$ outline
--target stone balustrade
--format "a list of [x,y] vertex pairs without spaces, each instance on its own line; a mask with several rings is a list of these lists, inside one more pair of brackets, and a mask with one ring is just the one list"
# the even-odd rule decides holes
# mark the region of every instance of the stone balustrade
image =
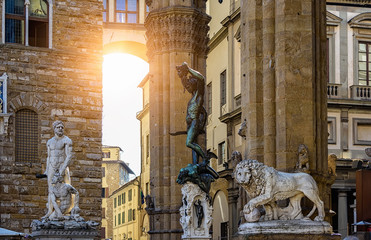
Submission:
[[340,88],[341,84],[328,83],[327,86],[327,94],[328,98],[339,98],[340,96]]
[[351,93],[351,98],[358,100],[371,100],[371,86],[364,86],[358,85],[354,85],[350,87]]

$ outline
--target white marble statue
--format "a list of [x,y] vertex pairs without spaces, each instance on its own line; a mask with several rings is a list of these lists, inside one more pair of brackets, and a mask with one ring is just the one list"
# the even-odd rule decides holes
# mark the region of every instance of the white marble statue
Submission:
[[[244,160],[236,166],[234,173],[235,179],[246,191],[251,199],[244,207],[244,213],[247,221],[254,219],[253,221],[270,220],[277,220],[308,219],[314,213],[317,207],[318,215],[315,219],[317,221],[323,221],[325,216],[323,203],[320,199],[317,185],[314,179],[307,173],[287,173],[278,171],[255,160]],[[308,197],[314,204],[313,208],[308,215],[304,217],[301,211],[300,201],[304,196]],[[257,213],[255,209],[260,206],[263,206],[265,210],[265,217],[259,219],[249,216],[251,214],[257,215]],[[279,208],[276,203],[277,200],[285,200],[286,199],[290,200],[289,206],[285,208]]]
[[70,184],[70,177],[69,170],[68,166],[71,161],[72,157],[72,140],[64,135],[64,125],[62,121],[56,120],[53,125],[55,136],[47,141],[47,148],[48,154],[45,174],[47,175],[48,187],[48,201],[47,205],[48,211],[44,218],[48,217],[52,214],[53,210],[52,196],[53,188],[53,176],[57,173],[64,177],[64,183]]
[[[73,218],[76,222],[81,220],[81,217],[79,215],[80,210],[78,206],[79,197],[79,193],[74,187],[69,184],[63,182],[63,177],[57,171],[53,177],[52,181],[52,185],[49,192],[50,200],[52,204],[53,211],[48,211],[48,214],[43,218],[49,218],[49,220],[66,220],[65,215],[71,213],[69,218]],[[72,211],[70,210],[73,205]],[[72,196],[74,193],[74,199]]]

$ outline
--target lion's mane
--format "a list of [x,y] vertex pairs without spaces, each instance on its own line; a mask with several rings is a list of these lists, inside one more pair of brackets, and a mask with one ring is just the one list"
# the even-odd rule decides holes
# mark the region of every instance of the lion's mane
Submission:
[[255,160],[247,159],[249,160],[244,160],[237,164],[235,171],[235,175],[238,171],[250,171],[251,175],[251,177],[248,183],[243,183],[237,182],[245,189],[248,194],[250,198],[255,198],[255,197],[265,193],[265,189],[266,183],[265,179],[267,178],[266,175],[270,175],[276,170],[261,163],[256,160]]

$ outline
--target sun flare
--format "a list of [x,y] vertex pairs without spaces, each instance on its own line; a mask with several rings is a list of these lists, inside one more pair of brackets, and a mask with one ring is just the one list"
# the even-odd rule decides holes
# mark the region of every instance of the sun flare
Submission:
[[103,67],[103,144],[107,145],[118,146],[122,148],[124,152],[121,157],[125,162],[129,162],[132,169],[137,175],[140,171],[140,123],[136,118],[136,113],[142,109],[142,90],[137,87],[149,71],[149,66],[147,62],[133,55],[121,53],[112,53],[104,56]]

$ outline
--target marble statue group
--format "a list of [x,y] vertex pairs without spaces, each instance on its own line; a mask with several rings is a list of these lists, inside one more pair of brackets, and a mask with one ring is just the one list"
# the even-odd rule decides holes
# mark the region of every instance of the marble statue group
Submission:
[[68,137],[64,135],[64,123],[58,120],[53,123],[54,135],[52,138],[47,141],[47,151],[46,170],[43,176],[47,177],[48,192],[47,207],[47,214],[39,220],[34,220],[31,225],[34,230],[59,228],[70,229],[94,229],[98,224],[95,222],[90,221],[86,222],[84,220],[80,215],[79,200],[79,191],[71,185],[71,181],[69,167],[68,167],[72,159],[72,140]]

